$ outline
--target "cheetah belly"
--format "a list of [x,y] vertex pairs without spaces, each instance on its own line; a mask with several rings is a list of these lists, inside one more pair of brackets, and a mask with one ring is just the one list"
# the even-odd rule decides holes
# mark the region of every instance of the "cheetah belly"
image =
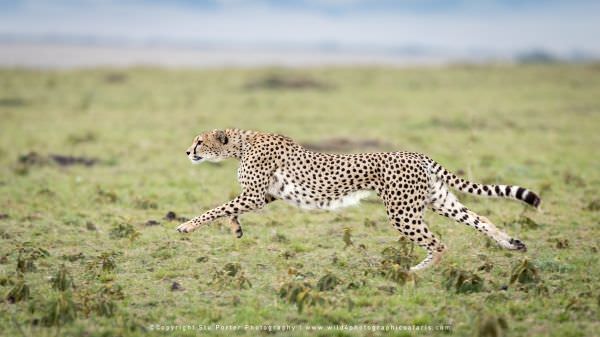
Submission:
[[324,209],[333,210],[347,207],[359,204],[361,200],[367,197],[371,194],[371,191],[365,190],[360,190],[353,192],[349,193],[342,197],[331,201],[329,203],[326,207],[319,207]]
[[359,190],[347,193],[343,196],[331,197],[317,195],[304,186],[298,184],[287,177],[281,172],[276,171],[274,175],[273,179],[269,188],[268,193],[277,198],[285,201],[291,204],[304,209],[321,209],[332,210],[347,207],[358,204],[360,200],[368,196],[372,192],[365,190]]

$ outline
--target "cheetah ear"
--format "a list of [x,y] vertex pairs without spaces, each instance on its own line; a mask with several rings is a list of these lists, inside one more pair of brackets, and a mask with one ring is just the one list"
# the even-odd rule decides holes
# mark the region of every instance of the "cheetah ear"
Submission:
[[226,145],[228,142],[228,138],[224,131],[218,130],[216,131],[215,132],[215,138],[224,145]]

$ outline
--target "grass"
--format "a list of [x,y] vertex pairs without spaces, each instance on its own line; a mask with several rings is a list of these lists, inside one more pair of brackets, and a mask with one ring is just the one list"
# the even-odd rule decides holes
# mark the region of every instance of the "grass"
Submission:
[[[600,65],[461,66],[398,69],[376,68],[170,70],[143,68],[58,71],[0,70],[0,287],[0,334],[7,336],[106,335],[146,335],[157,325],[203,325],[211,331],[175,331],[183,335],[231,335],[228,331],[216,330],[214,325],[451,325],[452,331],[428,331],[435,335],[590,336],[600,330],[598,240],[600,233],[600,133]],[[191,166],[184,153],[195,135],[206,129],[234,127],[283,133],[302,142],[318,144],[330,139],[349,139],[351,144],[373,139],[388,148],[424,152],[449,169],[477,182],[519,184],[541,193],[543,213],[514,202],[461,196],[465,203],[529,245],[527,254],[504,251],[475,231],[429,212],[426,219],[448,248],[441,265],[415,275],[406,273],[406,261],[418,261],[425,253],[401,240],[386,219],[383,207],[374,197],[355,207],[336,212],[306,212],[277,201],[258,212],[240,217],[245,237],[236,240],[223,220],[185,236],[173,230],[181,221],[228,200],[239,192],[234,160],[215,165]],[[320,336],[378,335],[371,331],[322,331]],[[245,334],[299,335],[299,332],[249,332]],[[391,331],[392,336],[420,335],[424,332]]]

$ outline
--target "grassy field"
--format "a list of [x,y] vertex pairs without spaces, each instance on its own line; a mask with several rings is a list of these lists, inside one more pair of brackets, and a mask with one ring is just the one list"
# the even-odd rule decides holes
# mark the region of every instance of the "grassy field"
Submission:
[[[0,336],[84,335],[89,336],[154,335],[308,335],[305,326],[321,327],[320,336],[380,335],[372,331],[327,330],[334,325],[399,326],[433,327],[434,331],[391,331],[387,335],[592,336],[600,329],[599,253],[600,221],[600,65],[461,66],[441,68],[383,68],[169,70],[145,68],[56,71],[0,70]],[[541,193],[543,213],[513,201],[460,196],[464,203],[528,245],[527,254],[502,250],[475,231],[429,212],[426,220],[448,248],[441,264],[416,275],[405,272],[404,266],[422,258],[425,252],[401,240],[386,219],[383,206],[373,197],[359,206],[335,212],[306,212],[277,201],[258,212],[241,217],[245,237],[236,240],[223,220],[186,236],[173,230],[182,219],[167,220],[166,215],[190,218],[235,196],[240,191],[236,181],[237,161],[192,166],[184,153],[195,135],[206,129],[233,127],[283,133],[299,141],[333,151],[411,150],[426,153],[449,169],[477,182],[517,184]],[[296,327],[295,332],[223,331],[216,325],[287,325]],[[450,326],[451,330],[435,331],[440,326]],[[161,331],[178,326],[178,332]]]

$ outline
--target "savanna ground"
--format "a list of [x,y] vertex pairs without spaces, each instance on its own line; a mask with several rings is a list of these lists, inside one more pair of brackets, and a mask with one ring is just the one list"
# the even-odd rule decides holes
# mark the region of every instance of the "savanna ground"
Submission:
[[[7,336],[102,335],[235,335],[245,333],[215,330],[215,325],[323,325],[322,335],[377,335],[381,332],[326,331],[330,325],[389,325],[452,326],[450,331],[417,332],[393,331],[388,335],[435,335],[592,336],[600,329],[599,255],[600,211],[600,65],[458,66],[442,68],[389,69],[385,68],[201,70],[169,70],[144,68],[59,71],[0,70],[0,288],[0,334]],[[245,237],[236,240],[223,220],[184,236],[173,229],[182,221],[164,216],[191,217],[230,199],[238,192],[235,161],[192,166],[184,153],[195,135],[206,129],[236,127],[282,133],[329,151],[411,150],[426,153],[449,169],[477,182],[519,184],[541,193],[543,213],[513,201],[460,196],[465,204],[528,244],[528,253],[503,251],[474,230],[428,211],[427,222],[449,248],[440,265],[414,275],[405,272],[405,266],[423,257],[425,252],[402,241],[387,221],[383,207],[374,196],[356,207],[334,212],[306,212],[278,201],[257,212],[241,217]],[[213,331],[154,331],[176,325],[204,325]],[[276,332],[289,337],[307,332]]]

